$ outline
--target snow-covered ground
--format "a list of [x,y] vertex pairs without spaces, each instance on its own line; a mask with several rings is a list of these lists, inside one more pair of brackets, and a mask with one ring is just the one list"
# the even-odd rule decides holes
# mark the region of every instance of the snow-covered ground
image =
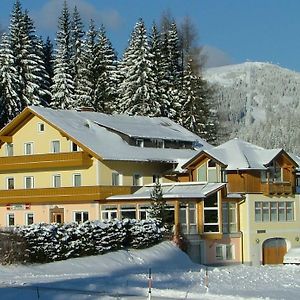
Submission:
[[89,299],[148,299],[148,271],[151,267],[153,280],[152,299],[222,299],[226,300],[235,299],[300,299],[300,266],[289,265],[283,266],[263,266],[259,267],[241,266],[234,266],[208,269],[208,290],[205,286],[205,267],[192,263],[186,255],[170,242],[164,242],[151,248],[143,250],[120,251],[98,256],[73,259],[41,265],[15,266],[0,266],[0,299],[20,299],[24,300],[43,299],[55,299],[59,300],[68,299],[74,300]]

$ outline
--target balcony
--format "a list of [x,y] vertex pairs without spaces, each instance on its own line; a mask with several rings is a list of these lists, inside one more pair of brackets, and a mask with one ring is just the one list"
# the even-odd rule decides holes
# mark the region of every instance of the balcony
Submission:
[[0,172],[15,171],[33,170],[50,169],[59,169],[72,167],[73,168],[77,168],[88,167],[92,165],[92,160],[90,156],[85,152],[81,151],[79,152],[55,153],[43,154],[39,154],[18,156],[14,156],[0,157]]
[[264,195],[279,194],[292,194],[293,192],[293,188],[291,183],[289,182],[270,182],[266,183],[262,183],[262,191]]
[[51,188],[36,188],[30,189],[0,190],[0,204],[5,205],[11,203],[17,204],[22,203],[27,203],[31,204],[40,203],[56,203],[67,202],[71,203],[76,202],[82,202],[89,201],[102,200],[112,195],[129,194],[133,193],[136,189],[136,187],[128,186],[82,186],[80,187],[73,187]]

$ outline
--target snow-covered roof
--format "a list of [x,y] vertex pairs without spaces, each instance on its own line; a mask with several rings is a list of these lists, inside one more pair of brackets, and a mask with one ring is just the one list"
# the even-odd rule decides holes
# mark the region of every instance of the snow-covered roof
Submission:
[[[265,149],[237,138],[236,138],[229,141],[214,148],[208,149],[204,149],[202,152],[217,160],[226,166],[226,170],[242,170],[249,169],[264,170],[269,163],[279,154],[285,150],[281,149]],[[187,164],[194,160],[192,158]],[[291,160],[294,159],[290,156]],[[285,152],[288,156],[290,155]]]
[[[211,194],[219,190],[227,184],[223,183],[209,183],[191,182],[187,183],[185,182],[181,183],[175,182],[177,183],[166,183],[161,185],[162,193],[164,199],[204,199]],[[129,195],[117,195],[108,197],[107,200],[151,200],[151,193],[153,190],[154,184],[144,186],[134,193]]]
[[133,117],[122,115],[106,115],[101,113],[71,110],[56,110],[43,107],[31,106],[30,109],[36,114],[49,122],[72,138],[80,143],[104,160],[147,161],[160,161],[164,162],[177,163],[177,159],[182,160],[187,160],[194,156],[197,152],[192,149],[151,148],[134,146],[130,145],[118,134],[111,130],[115,130],[131,136],[166,139],[189,141],[199,144],[205,145],[207,148],[211,146],[199,137],[166,118]]

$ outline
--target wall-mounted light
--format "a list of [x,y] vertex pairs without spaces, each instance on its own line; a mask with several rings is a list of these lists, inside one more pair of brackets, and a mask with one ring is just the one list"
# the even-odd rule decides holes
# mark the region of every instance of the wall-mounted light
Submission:
[[260,240],[258,238],[255,240],[258,245],[260,241]]
[[299,242],[299,237],[297,235],[295,238],[296,243],[297,242]]

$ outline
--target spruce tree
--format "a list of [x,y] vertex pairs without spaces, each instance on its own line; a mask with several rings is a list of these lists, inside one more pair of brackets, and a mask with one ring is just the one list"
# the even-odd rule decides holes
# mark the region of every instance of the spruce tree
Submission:
[[27,106],[32,104],[37,105],[44,104],[46,95],[49,95],[49,77],[46,71],[45,64],[43,59],[42,44],[41,40],[35,35],[35,29],[32,21],[29,16],[27,11],[22,12],[20,1],[16,1],[13,8],[9,29],[8,42],[15,58],[15,66],[16,72],[20,78],[20,88],[18,92],[22,109]]
[[71,56],[72,58],[71,35],[70,14],[67,5],[66,1],[64,1],[64,5],[58,22],[58,30],[56,40],[57,48],[55,52],[54,65],[54,73],[52,89],[52,99],[51,106],[57,108],[66,109],[70,109],[76,107],[76,104],[74,98],[74,80],[72,70],[72,63]]
[[19,100],[20,82],[20,78],[17,73],[15,66],[15,58],[11,49],[9,39],[7,35],[3,34],[1,41],[0,50],[0,128],[7,124],[10,121],[22,110],[21,103]]
[[111,43],[107,37],[105,29],[102,24],[98,36],[98,42],[96,46],[95,66],[97,70],[98,75],[96,83],[95,95],[94,104],[94,110],[106,113],[111,113],[115,111],[116,105],[116,99],[117,81],[116,76],[117,60],[116,55]]
[[131,115],[142,115],[155,116],[160,112],[160,104],[155,100],[156,90],[154,78],[152,71],[152,57],[150,50],[145,26],[143,20],[140,19],[136,25],[132,33],[128,48],[126,50],[120,66],[122,81],[120,84],[119,99],[119,111]]
[[161,185],[158,180],[157,180],[150,195],[151,199],[151,204],[149,210],[150,219],[151,218],[156,219],[160,222],[162,227],[165,225],[166,221],[166,202],[163,197],[163,194]]
[[86,101],[81,98],[85,97],[84,93],[81,88],[86,84],[85,75],[85,70],[83,70],[87,67],[85,64],[83,56],[84,56],[83,50],[83,36],[84,38],[83,24],[78,10],[75,5],[72,17],[70,28],[70,47],[71,52],[70,56],[71,68],[71,74],[74,81],[74,108],[80,105],[79,103]]

